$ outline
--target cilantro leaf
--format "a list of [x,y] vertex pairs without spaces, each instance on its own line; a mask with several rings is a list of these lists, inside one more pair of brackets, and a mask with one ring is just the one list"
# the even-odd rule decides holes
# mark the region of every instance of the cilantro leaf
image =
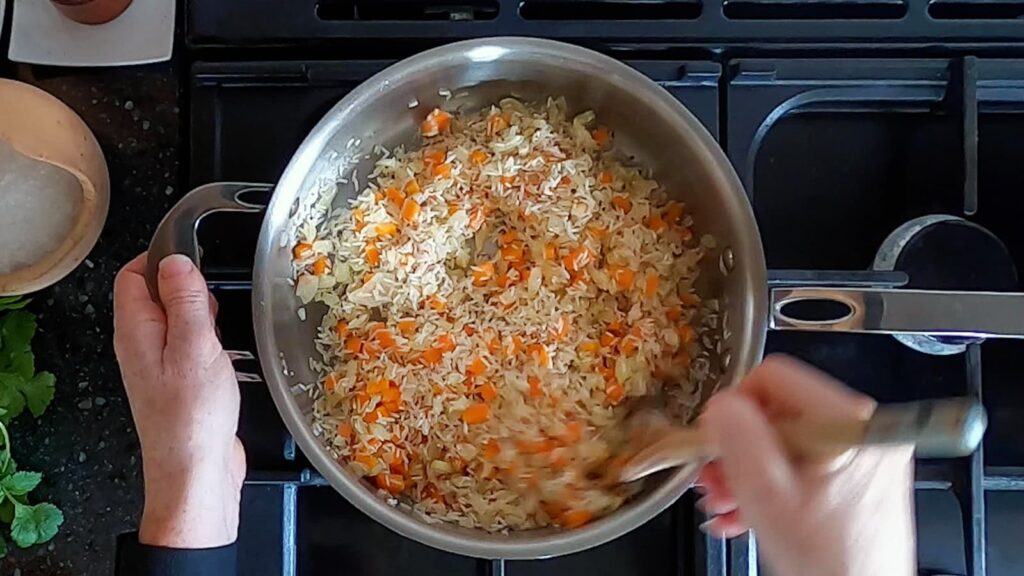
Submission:
[[55,379],[54,375],[48,372],[38,372],[30,381],[24,381],[24,385],[18,389],[24,396],[27,405],[33,416],[38,418],[46,409],[54,397],[55,385]]
[[9,371],[19,375],[26,379],[31,379],[35,373],[34,353],[30,350],[26,349],[19,352],[13,352],[9,358]]
[[17,310],[26,307],[30,301],[29,299],[23,299],[19,296],[10,296],[6,297],[0,297],[0,311],[9,310]]
[[0,407],[5,411],[0,417],[0,421],[5,423],[18,416],[24,410],[26,403],[24,395],[20,390],[27,386],[23,377],[17,374],[0,372]]
[[31,472],[21,471],[0,479],[0,489],[13,496],[25,495],[36,488],[39,484],[42,478],[42,474],[37,472]]
[[0,337],[2,337],[3,350],[7,352],[8,356],[16,352],[20,352],[28,349],[37,327],[34,315],[26,311],[18,310],[6,314],[0,321]]
[[0,506],[0,521],[6,524],[10,524],[13,520],[14,516],[14,507],[13,503],[9,500],[5,500]]
[[11,537],[19,547],[24,548],[47,542],[55,536],[64,519],[63,513],[55,506],[49,503],[43,503],[30,506],[19,504],[15,504],[15,516],[11,526]]

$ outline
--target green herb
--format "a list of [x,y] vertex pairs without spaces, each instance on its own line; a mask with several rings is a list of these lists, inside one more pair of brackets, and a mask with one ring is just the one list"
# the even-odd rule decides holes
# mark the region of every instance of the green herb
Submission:
[[[46,502],[31,504],[28,499],[28,494],[38,486],[43,476],[39,472],[18,471],[10,452],[10,440],[6,426],[0,423],[0,431],[4,444],[0,457],[0,522],[10,523],[10,537],[18,547],[24,548],[47,542],[55,536],[64,519],[63,513],[54,505]],[[6,554],[6,542],[0,537],[0,558]]]
[[[0,312],[7,311],[0,319],[0,435],[4,443],[0,455],[0,523],[9,524],[11,541],[22,548],[46,542],[53,538],[64,519],[63,513],[51,503],[31,504],[28,498],[30,492],[39,485],[43,475],[37,472],[19,471],[11,454],[10,438],[5,424],[28,408],[35,417],[39,417],[53,399],[55,379],[49,372],[36,372],[34,355],[31,349],[31,341],[37,329],[36,317],[23,309],[30,301],[17,297],[0,297]],[[0,536],[0,558],[7,554],[7,542]]]
[[26,407],[36,417],[40,416],[53,398],[55,379],[53,375],[47,372],[35,372],[35,356],[31,349],[31,341],[36,331],[36,319],[34,315],[21,309],[28,300],[12,300],[8,298],[0,298],[0,310],[9,310],[0,320],[0,423],[7,423],[22,413]]

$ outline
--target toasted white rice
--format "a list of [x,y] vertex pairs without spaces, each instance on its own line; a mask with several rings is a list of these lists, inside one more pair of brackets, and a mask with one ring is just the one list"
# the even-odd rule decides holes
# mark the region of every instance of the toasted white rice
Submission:
[[692,292],[697,266],[710,241],[692,238],[690,216],[638,168],[625,167],[614,158],[610,134],[589,111],[569,119],[562,98],[528,106],[511,98],[477,114],[451,117],[437,110],[423,123],[424,146],[417,150],[382,150],[365,188],[348,208],[316,214],[298,228],[299,243],[294,247],[296,292],[303,304],[316,300],[328,307],[315,344],[323,358],[311,362],[323,377],[314,390],[316,431],[340,462],[367,479],[394,503],[404,502],[426,517],[489,530],[524,529],[555,525],[572,528],[618,508],[636,487],[608,490],[589,483],[585,472],[608,458],[620,435],[624,400],[656,393],[664,380],[673,394],[695,399],[708,370],[702,338],[697,338],[699,298]]

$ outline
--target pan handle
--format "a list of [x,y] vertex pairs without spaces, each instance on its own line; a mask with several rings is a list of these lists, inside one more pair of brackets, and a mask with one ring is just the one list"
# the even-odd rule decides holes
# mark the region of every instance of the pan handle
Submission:
[[190,258],[198,265],[201,256],[196,237],[197,225],[203,217],[214,212],[231,211],[256,213],[266,208],[264,204],[240,198],[243,194],[251,192],[269,192],[273,190],[273,185],[248,183],[222,182],[203,185],[191,190],[170,210],[160,223],[149,245],[146,272],[146,281],[150,294],[154,301],[159,302],[158,283],[158,263],[167,256],[178,253],[184,254]]
[[[771,306],[769,328],[779,330],[822,331],[950,336],[974,338],[1024,338],[1024,293],[939,291],[878,288],[838,288],[796,287],[772,289],[770,297]],[[794,303],[808,301],[827,302],[841,304],[846,312],[829,317],[812,319],[795,317],[785,309]]]

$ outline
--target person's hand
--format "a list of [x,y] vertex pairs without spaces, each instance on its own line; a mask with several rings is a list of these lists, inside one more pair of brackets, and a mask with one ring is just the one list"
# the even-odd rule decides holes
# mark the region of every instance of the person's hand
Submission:
[[172,255],[159,263],[159,291],[163,307],[151,300],[144,278],[146,257],[144,253],[123,267],[114,284],[114,347],[141,444],[145,490],[145,504],[139,532],[140,543],[175,548],[210,548],[234,543],[237,535],[240,493],[245,473],[245,453],[236,435],[240,404],[239,388],[231,362],[220,344],[214,324],[216,305],[198,269],[183,255]]
[[828,462],[799,461],[785,454],[770,422],[787,419],[869,418],[875,407],[874,401],[849,389],[819,371],[790,358],[776,356],[769,358],[734,389],[721,392],[711,398],[701,422],[720,454],[719,460],[705,467],[697,484],[706,495],[698,503],[712,517],[704,526],[709,533],[721,537],[734,537],[751,528],[758,538],[759,548],[775,576],[840,576],[869,574],[909,576],[915,573],[916,556],[912,492],[912,449],[908,447],[868,447],[855,449]]

